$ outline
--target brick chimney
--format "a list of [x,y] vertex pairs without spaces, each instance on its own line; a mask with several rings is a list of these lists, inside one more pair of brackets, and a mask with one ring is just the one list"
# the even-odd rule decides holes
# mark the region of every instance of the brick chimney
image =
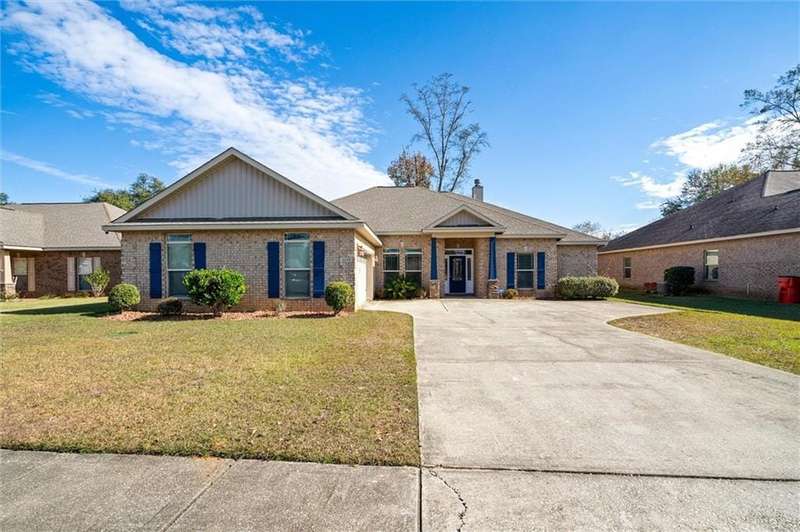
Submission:
[[478,201],[483,201],[483,193],[484,189],[480,182],[480,179],[474,179],[474,185],[472,188],[472,198]]

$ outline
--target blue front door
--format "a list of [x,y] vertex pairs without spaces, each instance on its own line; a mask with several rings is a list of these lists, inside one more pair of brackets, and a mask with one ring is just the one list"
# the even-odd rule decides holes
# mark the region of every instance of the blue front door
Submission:
[[449,280],[449,293],[466,293],[466,277],[465,273],[466,267],[466,258],[463,256],[450,256],[449,259],[450,263],[449,268],[450,275]]

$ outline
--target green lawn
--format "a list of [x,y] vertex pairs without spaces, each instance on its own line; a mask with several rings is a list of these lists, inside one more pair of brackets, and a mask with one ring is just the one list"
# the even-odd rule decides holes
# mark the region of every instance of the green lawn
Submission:
[[621,292],[615,300],[679,309],[681,312],[658,315],[625,318],[609,322],[615,326],[706,349],[741,359],[790,372],[800,375],[800,305],[781,305],[777,303],[709,296],[670,297],[634,292]]
[[171,321],[114,321],[100,318],[109,311],[103,299],[54,299],[0,303],[0,329],[2,368],[0,447],[65,451],[197,455],[368,464],[418,464],[416,377],[411,317],[402,314],[364,311],[337,318]]

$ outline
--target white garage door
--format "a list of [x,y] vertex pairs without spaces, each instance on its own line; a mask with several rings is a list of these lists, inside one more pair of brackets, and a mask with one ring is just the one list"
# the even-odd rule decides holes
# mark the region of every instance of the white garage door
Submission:
[[367,273],[368,275],[367,259],[364,257],[357,257],[355,265],[355,299],[356,307],[359,307],[367,302],[368,280]]

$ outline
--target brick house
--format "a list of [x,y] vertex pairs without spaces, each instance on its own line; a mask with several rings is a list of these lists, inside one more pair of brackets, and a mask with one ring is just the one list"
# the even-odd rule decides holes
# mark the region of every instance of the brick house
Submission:
[[354,285],[357,307],[382,292],[385,281],[400,274],[417,282],[428,297],[462,294],[496,298],[504,289],[515,288],[525,295],[550,296],[559,276],[596,274],[598,248],[604,241],[482,201],[483,187],[477,182],[470,197],[452,193],[438,193],[424,188],[374,187],[329,203],[232,147],[171,185],[154,197],[102,228],[122,234],[122,280],[137,285],[142,295],[141,309],[154,309],[162,298],[185,296],[181,280],[186,271],[197,268],[229,267],[244,273],[249,287],[240,308],[273,308],[280,299],[287,310],[316,310],[326,308],[323,297],[326,284],[339,279]]
[[778,296],[777,277],[787,275],[800,276],[800,171],[770,171],[748,182],[725,191],[712,198],[647,225],[612,241],[599,252],[598,260],[600,273],[618,280],[621,286],[641,289],[645,283],[662,282],[664,269],[674,266],[694,266],[696,283],[714,293],[774,300]]
[[12,295],[27,297],[38,297],[44,295],[61,295],[88,291],[89,287],[85,280],[86,275],[101,267],[110,273],[112,286],[121,280],[120,255],[120,239],[117,234],[103,232],[101,226],[122,215],[125,211],[107,203],[40,203],[36,204],[11,204],[0,207],[0,253],[2,260],[0,267],[0,294],[5,297]]

